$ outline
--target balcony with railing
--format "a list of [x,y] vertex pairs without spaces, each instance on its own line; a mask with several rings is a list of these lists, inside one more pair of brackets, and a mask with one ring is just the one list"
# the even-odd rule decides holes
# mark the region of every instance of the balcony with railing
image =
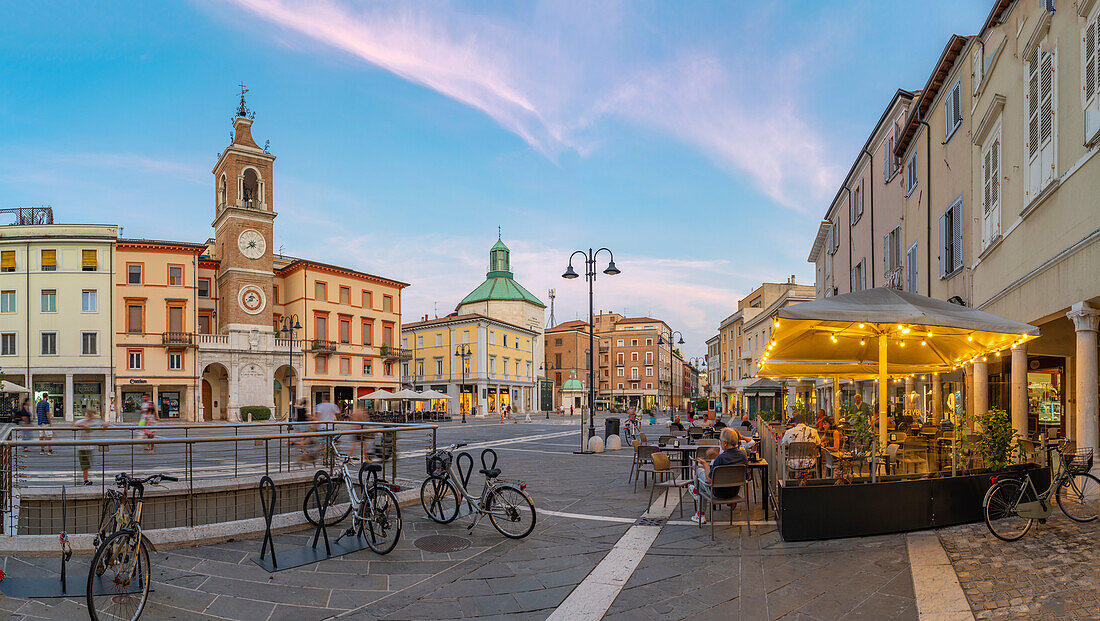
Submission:
[[166,346],[182,346],[189,347],[194,345],[194,334],[189,332],[164,332],[162,335],[162,344]]
[[310,352],[321,355],[326,355],[335,353],[337,346],[336,341],[320,339],[313,339],[308,342],[308,348]]
[[197,345],[202,346],[218,345],[223,346],[227,346],[229,343],[229,335],[225,334],[194,334],[194,340]]
[[383,359],[390,360],[406,361],[412,359],[412,350],[401,348],[383,344],[379,349],[380,354]]

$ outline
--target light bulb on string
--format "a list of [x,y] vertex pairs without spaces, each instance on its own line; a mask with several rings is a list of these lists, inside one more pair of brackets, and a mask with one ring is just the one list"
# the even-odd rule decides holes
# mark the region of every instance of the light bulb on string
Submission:
[[865,341],[863,340],[861,340],[860,343],[861,346],[865,345]]
[[927,344],[928,343],[924,340],[921,341],[922,346],[926,346]]
[[972,342],[974,340],[972,335],[969,335],[967,338],[968,341]]
[[864,324],[862,323],[860,323],[859,326],[860,329],[864,328]]
[[902,333],[905,334],[911,333],[910,332],[910,328],[906,327],[902,329]]

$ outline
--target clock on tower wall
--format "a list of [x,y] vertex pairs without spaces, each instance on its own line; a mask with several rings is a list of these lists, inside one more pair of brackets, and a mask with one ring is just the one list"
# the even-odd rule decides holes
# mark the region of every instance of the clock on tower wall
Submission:
[[273,164],[275,157],[257,145],[252,137],[251,130],[254,114],[244,105],[243,95],[234,122],[233,141],[222,151],[213,170],[215,194],[215,218],[212,224],[215,232],[216,247],[220,249],[218,277],[219,290],[225,293],[219,305],[218,321],[220,331],[234,324],[270,328],[272,321],[273,262],[272,257],[273,223],[276,214],[273,207]]

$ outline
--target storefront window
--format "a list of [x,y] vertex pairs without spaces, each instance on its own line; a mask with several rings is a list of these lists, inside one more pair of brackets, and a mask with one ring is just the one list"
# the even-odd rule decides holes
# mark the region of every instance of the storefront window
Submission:
[[91,408],[102,415],[101,383],[97,382],[76,382],[74,385],[74,415],[81,416],[86,408]]
[[158,395],[160,402],[158,409],[158,416],[164,418],[179,418],[180,414],[180,393],[173,391],[161,391]]

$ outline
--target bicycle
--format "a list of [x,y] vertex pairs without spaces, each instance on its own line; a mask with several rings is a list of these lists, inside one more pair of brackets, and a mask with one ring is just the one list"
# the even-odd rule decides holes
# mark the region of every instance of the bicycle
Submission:
[[124,490],[120,491],[108,488],[104,496],[97,533],[93,539],[93,548],[97,548],[106,538],[128,522],[127,512],[132,510],[132,506],[127,506],[127,497]]
[[[150,585],[151,569],[149,559],[149,549],[154,547],[142,532],[141,521],[145,484],[158,485],[163,481],[179,481],[174,477],[163,474],[155,474],[143,479],[135,478],[122,472],[115,477],[116,485],[123,489],[113,497],[118,503],[114,517],[116,528],[99,542],[94,553],[87,581],[86,600],[90,618],[96,621],[103,619],[139,619],[147,602]],[[95,594],[96,581],[107,587],[107,592],[100,595]],[[127,509],[127,496],[130,496],[132,509]],[[134,593],[132,585],[136,581],[139,590]]]
[[[333,480],[344,484],[349,500],[347,507],[341,512],[325,513],[325,527],[333,526],[348,518],[355,507],[351,525],[341,536],[362,536],[364,531],[368,531],[367,544],[374,552],[383,555],[393,550],[400,536],[402,525],[401,511],[395,493],[399,488],[378,477],[382,469],[381,464],[363,463],[354,480],[349,469],[352,458],[345,453],[341,453],[334,438],[330,438],[328,445],[333,452],[338,469],[332,476]],[[307,494],[302,508],[308,521],[314,526],[318,524],[317,508],[320,504],[315,497],[318,488],[313,488]],[[362,499],[357,495],[355,483],[357,479],[359,489],[363,490]],[[363,472],[367,473],[368,480],[364,483]]]
[[[421,504],[429,518],[440,524],[450,523],[458,517],[460,504],[464,501],[477,516],[466,530],[472,530],[484,515],[488,515],[491,523],[504,536],[515,539],[523,538],[530,534],[535,526],[536,516],[533,501],[525,491],[526,483],[497,482],[501,469],[483,467],[479,472],[486,477],[481,495],[474,496],[466,488],[461,478],[454,468],[453,451],[468,444],[456,443],[432,452],[427,457],[428,475],[421,487]],[[486,466],[483,452],[482,465]]]
[[[1028,532],[1037,518],[1043,524],[1054,510],[1049,498],[1054,495],[1058,506],[1067,517],[1078,522],[1090,522],[1097,519],[1096,497],[1100,492],[1100,480],[1090,473],[1093,462],[1093,452],[1091,448],[1072,450],[1067,440],[1049,441],[1045,447],[1052,480],[1048,488],[1040,493],[1027,473],[1021,478],[1010,476],[995,477],[983,500],[983,509],[986,525],[993,535],[1004,541],[1017,541]],[[1053,455],[1056,449],[1059,455],[1055,463]]]
[[631,446],[634,440],[639,439],[640,429],[640,424],[635,420],[631,419],[627,419],[623,426],[624,446]]

